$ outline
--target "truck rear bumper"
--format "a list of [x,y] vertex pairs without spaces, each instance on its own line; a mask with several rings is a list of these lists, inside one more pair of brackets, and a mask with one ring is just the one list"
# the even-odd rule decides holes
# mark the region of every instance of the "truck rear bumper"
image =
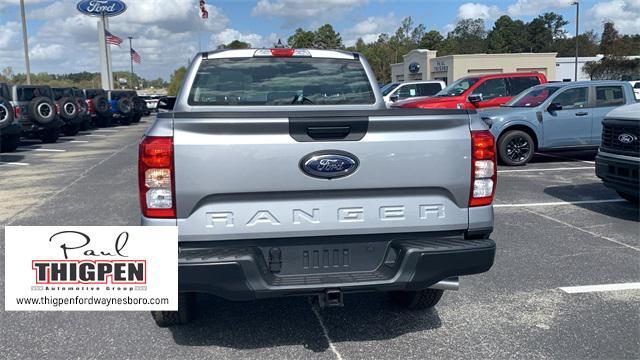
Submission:
[[258,298],[321,294],[329,289],[351,292],[407,290],[419,290],[427,288],[446,278],[487,272],[493,264],[496,244],[490,239],[466,240],[460,235],[454,236],[443,234],[437,237],[425,234],[387,234],[305,239],[304,245],[300,245],[300,239],[271,239],[247,241],[196,243],[181,243],[179,249],[179,289],[183,292],[206,292],[231,300],[250,300]]

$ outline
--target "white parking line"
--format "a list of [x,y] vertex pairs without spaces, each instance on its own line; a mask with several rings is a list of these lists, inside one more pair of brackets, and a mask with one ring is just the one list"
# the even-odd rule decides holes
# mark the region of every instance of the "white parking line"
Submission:
[[593,161],[582,160],[558,155],[548,154],[539,153],[535,153],[536,155],[554,158],[566,160],[575,161],[591,164],[595,164],[595,162]]
[[60,149],[54,149],[38,148],[22,147],[23,149],[27,149],[32,151],[43,152],[66,152],[66,150]]
[[23,166],[27,166],[31,165],[29,163],[17,162],[6,162],[0,161],[0,165],[8,165]]
[[609,291],[632,290],[640,289],[640,282],[636,282],[632,283],[607,284],[599,285],[578,286],[566,287],[560,287],[560,290],[570,294],[581,293],[600,292]]
[[87,143],[90,141],[75,140],[71,140],[73,141],[67,141],[70,143]]
[[117,130],[101,129],[97,129],[99,130],[93,130],[96,132],[103,132],[112,133],[116,133],[119,131]]
[[584,229],[569,223],[541,213],[534,211],[530,209],[524,209],[528,212],[558,223],[562,225],[566,226],[575,230],[577,230],[590,235],[594,237],[602,239],[640,252],[640,248],[633,246],[617,240],[610,237],[604,236],[589,230]]
[[309,303],[313,312],[315,315],[320,325],[323,332],[324,337],[328,344],[329,348],[334,354],[335,355],[337,360],[343,360],[343,359],[342,355],[338,352],[329,335],[327,327],[325,325],[321,315],[318,310],[313,304],[310,297],[309,298]]
[[604,199],[600,200],[594,200],[572,201],[546,202],[536,203],[507,204],[493,204],[494,208],[520,207],[532,207],[555,206],[573,205],[586,204],[609,203],[618,202],[624,202],[627,200],[621,199]]
[[91,137],[107,137],[107,135],[95,134],[88,134],[90,135],[86,135],[84,136]]
[[509,173],[530,172],[554,171],[576,170],[579,170],[594,169],[593,165],[588,167],[573,167],[551,168],[529,169],[506,170],[498,170],[498,173]]

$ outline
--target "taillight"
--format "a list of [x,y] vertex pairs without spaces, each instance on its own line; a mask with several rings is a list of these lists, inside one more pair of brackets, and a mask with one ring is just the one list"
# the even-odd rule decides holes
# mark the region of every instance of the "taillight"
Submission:
[[22,112],[22,108],[19,106],[15,106],[14,108],[15,118],[20,119],[21,117]]
[[173,137],[162,137],[148,136],[143,139],[139,146],[138,170],[140,199],[141,209],[144,216],[152,218],[176,218],[173,149]]
[[95,109],[94,107],[93,100],[91,99],[87,99],[86,101],[88,110],[91,114],[95,113]]
[[486,130],[480,131],[471,131],[472,143],[471,191],[469,201],[469,207],[490,205],[492,203],[495,191],[497,176],[496,145],[494,136],[490,131]]
[[60,112],[60,107],[58,103],[55,103],[54,105],[56,114],[58,114],[59,116]]

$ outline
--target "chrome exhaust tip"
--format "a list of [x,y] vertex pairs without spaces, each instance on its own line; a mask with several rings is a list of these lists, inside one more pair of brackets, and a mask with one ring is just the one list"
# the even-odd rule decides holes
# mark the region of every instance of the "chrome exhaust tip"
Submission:
[[457,277],[452,277],[445,279],[429,287],[432,289],[449,290],[458,290],[459,288],[459,278]]

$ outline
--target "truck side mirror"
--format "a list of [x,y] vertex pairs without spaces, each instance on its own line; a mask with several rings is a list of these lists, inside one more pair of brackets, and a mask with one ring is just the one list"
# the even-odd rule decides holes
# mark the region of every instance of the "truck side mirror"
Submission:
[[400,98],[398,94],[397,93],[390,96],[390,101],[395,102],[399,100]]
[[556,103],[552,103],[548,106],[547,111],[550,112],[554,112],[560,110],[562,110],[562,106],[560,104]]
[[472,103],[476,103],[479,102],[483,100],[482,94],[472,94],[468,96],[468,101]]

